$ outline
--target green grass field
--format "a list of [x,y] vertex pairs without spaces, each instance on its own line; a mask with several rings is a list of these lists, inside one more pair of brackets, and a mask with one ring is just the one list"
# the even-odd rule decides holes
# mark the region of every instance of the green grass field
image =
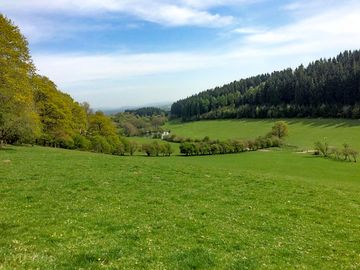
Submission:
[[[296,153],[290,149],[274,149],[267,151],[212,156],[186,157],[179,156],[152,158],[142,156],[124,157],[39,147],[11,147],[0,151],[0,269],[360,269],[360,164],[335,161],[305,154]],[[218,121],[189,123],[183,126],[170,124],[173,133],[196,137],[208,135],[214,138],[245,138],[263,134],[269,130],[274,121]],[[357,147],[360,130],[355,121],[319,121],[316,125],[305,120],[290,122],[290,143],[302,147],[311,147],[315,136],[326,132],[328,138],[343,139]]]
[[[360,150],[360,120],[328,119],[285,119],[289,126],[289,136],[286,141],[291,145],[297,146],[301,148],[308,149],[313,147],[315,141],[319,140],[324,141],[328,141],[331,145],[340,146],[345,142]],[[252,139],[258,136],[265,135],[271,128],[275,121],[284,119],[268,119],[256,120],[247,119],[245,120],[214,120],[183,123],[170,122],[165,125],[165,129],[169,129],[174,134],[181,136],[201,139],[206,136],[215,139],[236,139]]]

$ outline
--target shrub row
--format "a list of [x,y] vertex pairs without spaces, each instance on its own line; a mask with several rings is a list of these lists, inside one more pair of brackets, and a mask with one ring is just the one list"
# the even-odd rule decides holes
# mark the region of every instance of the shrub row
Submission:
[[180,153],[181,153],[187,156],[210,155],[220,154],[224,154],[237,153],[248,151],[255,151],[259,149],[263,149],[273,147],[278,147],[282,145],[282,140],[277,137],[273,136],[262,136],[264,137],[259,137],[254,140],[236,140],[218,141],[220,140],[213,141],[205,137],[202,141],[198,142],[184,142],[180,144]]
[[358,157],[359,153],[358,151],[352,148],[347,144],[343,144],[343,148],[341,149],[331,146],[327,143],[327,142],[323,143],[319,141],[315,143],[315,150],[314,154],[316,155],[320,155],[324,157],[331,158],[338,160],[352,161],[356,162]]
[[[187,138],[180,136],[179,136],[175,134],[170,134],[172,135],[166,136],[162,139],[169,142],[177,143],[190,142],[199,142],[203,140],[188,138],[187,136]],[[203,139],[204,140],[206,137]]]
[[170,144],[168,143],[160,144],[156,141],[154,141],[154,142],[142,145],[142,151],[148,156],[161,156],[159,155],[166,156],[170,156],[173,152],[173,150]]
[[137,143],[133,141],[126,140],[125,138],[117,136],[102,136],[98,135],[90,136],[85,136],[77,134],[73,138],[69,138],[65,140],[57,140],[56,143],[57,144],[49,145],[45,137],[44,140],[38,139],[37,144],[48,146],[58,147],[67,149],[87,151],[117,155],[124,155],[126,154],[133,155],[139,147]]

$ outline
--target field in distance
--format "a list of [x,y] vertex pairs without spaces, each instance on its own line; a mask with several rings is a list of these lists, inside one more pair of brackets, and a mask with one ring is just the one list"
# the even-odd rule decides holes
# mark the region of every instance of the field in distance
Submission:
[[289,137],[285,140],[288,144],[306,149],[312,149],[316,141],[328,141],[330,145],[340,146],[344,143],[348,143],[360,151],[360,120],[330,119],[240,119],[238,120],[217,120],[199,121],[184,123],[170,122],[165,125],[165,129],[169,129],[174,134],[185,137],[196,138],[202,139],[203,137],[208,136],[213,139],[252,139],[258,136],[265,135],[271,128],[276,121],[283,120],[287,122],[289,126]]
[[[243,269],[287,269],[291,268],[322,269],[356,269],[360,267],[360,163],[343,162],[297,153],[290,149],[275,149],[237,154],[193,157],[148,158],[143,156],[124,157],[39,147],[11,147],[0,152],[0,269]],[[230,121],[224,120],[169,125],[175,134],[201,138],[208,134],[211,138],[225,139],[228,135],[234,138],[252,138],[268,132],[274,121],[256,120],[245,120]],[[358,147],[355,137],[359,138],[359,128],[354,121],[318,120],[319,124],[310,124],[312,120],[296,120],[289,123],[290,134],[288,141],[295,145],[311,148],[317,137],[326,132],[328,137]],[[298,143],[299,133],[303,134]]]

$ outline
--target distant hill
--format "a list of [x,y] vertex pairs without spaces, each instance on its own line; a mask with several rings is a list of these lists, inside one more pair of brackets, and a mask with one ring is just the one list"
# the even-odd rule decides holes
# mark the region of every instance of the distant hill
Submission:
[[276,71],[270,74],[264,74],[232,82],[221,87],[217,87],[178,101],[171,105],[171,117],[186,120],[237,118],[315,117],[337,117],[360,119],[360,50],[355,51],[346,51],[333,58],[327,59],[321,59],[311,63],[305,68],[302,64],[294,70],[290,68],[280,71]]
[[140,116],[148,116],[163,115],[167,115],[167,111],[161,109],[156,107],[141,107],[143,108],[133,109],[129,109],[124,111],[127,113],[131,113]]
[[170,112],[172,102],[161,102],[157,103],[151,103],[143,105],[133,106],[124,106],[117,108],[98,108],[98,110],[100,110],[106,114],[109,115],[111,115],[127,111],[132,110],[136,110],[144,108],[157,108],[166,112]]

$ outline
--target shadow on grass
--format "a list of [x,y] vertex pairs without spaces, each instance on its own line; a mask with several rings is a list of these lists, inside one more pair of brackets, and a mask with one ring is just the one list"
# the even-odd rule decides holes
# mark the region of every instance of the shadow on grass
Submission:
[[16,151],[17,150],[12,147],[6,146],[4,147],[2,147],[0,148],[0,152],[12,151]]
[[319,127],[328,128],[332,127],[336,128],[347,127],[360,127],[360,120],[358,119],[336,119],[332,118],[326,119],[328,118],[309,119],[305,118],[301,119],[297,118],[298,119],[285,119],[285,120],[289,125],[300,124],[305,125],[311,127]]
[[[243,121],[256,123],[263,124],[271,124],[276,121],[280,121],[282,120],[286,121],[289,125],[298,124],[306,125],[312,127],[333,127],[337,128],[344,127],[353,127],[360,126],[360,119],[356,119],[334,118],[263,118],[259,119],[255,118],[241,118],[237,119],[218,119],[200,120],[204,122],[209,121],[225,121],[238,122]],[[184,122],[178,121],[180,122],[171,121],[170,124],[178,125],[181,124],[186,124],[194,122],[199,122],[195,121]]]

